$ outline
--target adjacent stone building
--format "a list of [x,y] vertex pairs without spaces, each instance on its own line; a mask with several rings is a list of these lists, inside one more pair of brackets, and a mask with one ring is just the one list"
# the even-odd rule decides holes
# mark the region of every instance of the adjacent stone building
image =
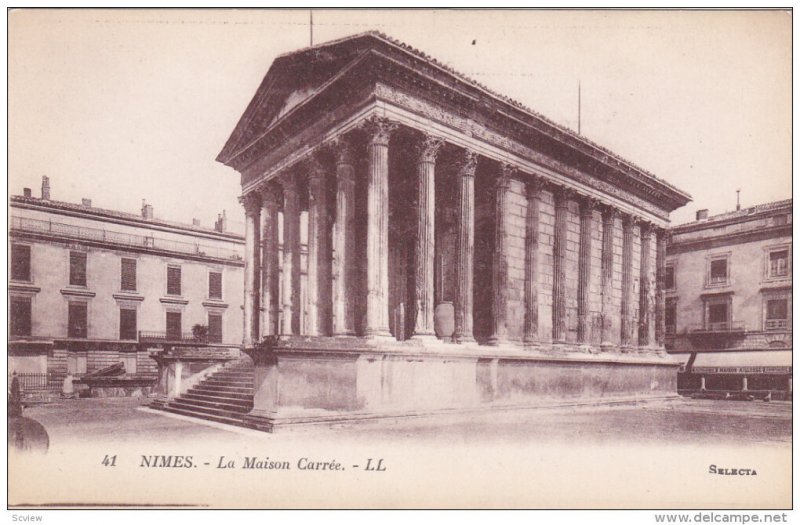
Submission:
[[[255,405],[246,422],[267,430],[284,423],[531,404],[553,399],[666,395],[675,391],[677,363],[664,354],[664,268],[669,212],[687,203],[690,196],[611,152],[468,79],[418,51],[378,33],[366,33],[277,57],[217,159],[240,173],[246,222],[244,320],[243,346],[255,364]],[[308,226],[308,257],[300,258],[300,223]]]
[[670,232],[665,275],[667,348],[685,363],[678,384],[680,391],[687,394],[702,391],[784,397],[792,393],[792,200],[783,200],[708,217],[708,210],[699,210],[695,221],[675,227]]
[[[50,199],[49,178],[43,177],[41,197],[32,197],[30,189],[10,200],[9,328],[8,371],[19,375],[25,389],[59,389],[68,371],[76,378],[122,362],[127,378],[156,378],[157,367],[149,352],[174,344],[207,344],[237,346],[241,343],[242,325],[243,237],[225,231],[226,218],[221,215],[215,228],[173,223],[155,218],[152,206],[144,203],[140,215],[97,208],[87,198],[79,205]],[[207,336],[198,338],[191,331],[196,323],[207,327]]]

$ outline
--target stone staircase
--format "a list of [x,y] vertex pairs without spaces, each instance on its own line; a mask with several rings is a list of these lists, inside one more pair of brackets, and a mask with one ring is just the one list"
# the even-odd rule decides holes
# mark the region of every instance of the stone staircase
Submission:
[[151,407],[168,412],[232,425],[245,426],[244,417],[253,408],[254,382],[254,374],[252,362],[246,358],[226,364],[219,370],[189,389],[185,394],[159,405],[151,405]]

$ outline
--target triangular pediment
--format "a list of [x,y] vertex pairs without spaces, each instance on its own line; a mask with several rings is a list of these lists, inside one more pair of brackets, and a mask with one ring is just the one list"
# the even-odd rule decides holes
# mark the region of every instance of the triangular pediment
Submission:
[[280,56],[274,61],[217,159],[224,163],[261,136],[278,120],[292,109],[314,95],[323,85],[374,45],[375,39],[371,32],[308,48]]

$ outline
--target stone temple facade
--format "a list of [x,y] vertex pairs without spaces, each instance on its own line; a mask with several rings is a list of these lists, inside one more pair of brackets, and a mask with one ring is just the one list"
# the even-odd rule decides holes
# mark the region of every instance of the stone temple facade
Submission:
[[[277,57],[217,159],[240,173],[246,220],[244,349],[254,361],[256,380],[251,425],[269,430],[286,423],[531,405],[569,398],[604,398],[674,394],[678,364],[664,353],[664,262],[669,212],[689,202],[689,195],[578,135],[464,77],[418,51],[378,33],[365,33]],[[300,258],[301,228],[309,246],[307,257]]]

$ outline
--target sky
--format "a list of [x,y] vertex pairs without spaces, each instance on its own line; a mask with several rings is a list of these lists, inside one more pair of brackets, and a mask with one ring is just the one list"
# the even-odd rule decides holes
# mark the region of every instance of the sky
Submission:
[[[404,11],[314,10],[313,40],[315,44],[374,29],[411,45],[468,76],[575,131],[578,121],[578,82],[581,86],[581,134],[692,195],[693,202],[671,214],[673,224],[692,220],[697,209],[708,208],[713,215],[734,209],[739,188],[743,207],[791,197],[791,15],[784,12],[586,11],[499,11],[409,10]],[[234,230],[244,229],[238,173],[215,160],[276,55],[310,45],[309,11],[203,10],[124,11],[19,11],[9,14],[9,109],[8,142],[9,190],[13,196],[29,186],[38,197],[42,174],[51,177],[51,198],[75,202],[91,197],[94,206],[138,212],[144,199],[154,206],[156,217],[190,223],[193,217],[210,227],[224,208]]]

